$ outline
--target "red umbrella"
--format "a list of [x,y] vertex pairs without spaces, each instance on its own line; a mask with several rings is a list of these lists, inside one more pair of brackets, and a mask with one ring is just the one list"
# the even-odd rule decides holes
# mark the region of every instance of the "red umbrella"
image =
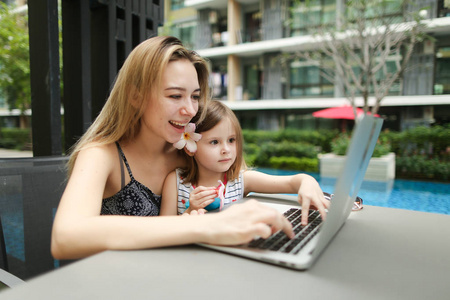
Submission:
[[[312,113],[313,116],[318,118],[339,119],[344,119],[353,120],[356,118],[355,117],[352,106],[342,106],[340,107],[333,107],[317,111]],[[358,117],[359,115],[364,113],[363,109],[361,108],[356,108],[357,113]],[[376,117],[379,117],[379,114],[375,114]]]

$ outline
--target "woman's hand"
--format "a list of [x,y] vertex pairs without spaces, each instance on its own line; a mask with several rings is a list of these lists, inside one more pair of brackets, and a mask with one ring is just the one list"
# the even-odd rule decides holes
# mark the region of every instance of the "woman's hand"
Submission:
[[189,207],[187,211],[188,212],[205,208],[207,206],[212,203],[217,196],[217,191],[215,187],[210,187],[198,186],[191,192],[189,200]]
[[[302,207],[302,210],[308,211],[312,207],[319,211],[323,220],[326,218],[326,213],[325,209],[329,208],[330,201],[326,200],[318,182],[312,177],[306,174],[307,177],[303,178],[301,185],[298,191],[298,200]],[[308,221],[308,214],[304,213],[302,216],[301,221],[302,225],[307,225]]]
[[233,205],[225,211],[215,214],[208,214],[203,217],[210,218],[211,221],[205,230],[207,230],[207,239],[206,243],[220,245],[235,245],[247,243],[257,237],[267,238],[271,235],[279,230],[284,231],[289,238],[294,236],[292,226],[284,216],[276,210],[254,200],[249,200],[244,203]]

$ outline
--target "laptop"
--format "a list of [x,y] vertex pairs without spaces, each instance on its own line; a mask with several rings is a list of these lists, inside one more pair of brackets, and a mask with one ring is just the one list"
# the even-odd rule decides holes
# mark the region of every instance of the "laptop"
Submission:
[[323,222],[317,210],[309,210],[308,226],[300,226],[300,220],[301,208],[292,201],[288,204],[289,195],[277,195],[255,194],[267,205],[275,208],[286,216],[293,225],[296,238],[291,240],[281,231],[266,239],[258,238],[247,244],[236,246],[219,246],[200,244],[201,246],[227,253],[298,270],[305,270],[311,267],[343,225],[351,212],[354,201],[361,185],[381,129],[383,120],[369,115],[362,115],[355,126],[350,143],[347,150],[346,159],[341,174],[337,179],[334,189],[334,194],[328,211],[326,220]]

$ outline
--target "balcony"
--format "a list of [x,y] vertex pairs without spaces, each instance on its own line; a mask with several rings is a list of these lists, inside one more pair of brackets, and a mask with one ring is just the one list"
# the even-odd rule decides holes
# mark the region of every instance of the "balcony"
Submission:
[[[279,39],[262,41],[250,43],[246,43],[228,46],[224,46],[206,49],[197,49],[197,52],[202,56],[209,58],[217,58],[226,57],[229,55],[236,55],[240,57],[245,57],[256,56],[271,52],[292,52],[302,50],[311,50],[317,47],[317,39],[309,35],[307,36],[298,36]],[[428,27],[428,31],[438,35],[443,33],[447,33],[450,29],[450,17],[443,18],[438,18],[425,21]]]
[[[214,8],[226,8],[228,5],[228,0],[185,0],[185,4],[184,2],[185,7],[196,8],[194,9]],[[250,4],[258,3],[260,1],[258,0],[237,0],[237,2],[243,5]]]

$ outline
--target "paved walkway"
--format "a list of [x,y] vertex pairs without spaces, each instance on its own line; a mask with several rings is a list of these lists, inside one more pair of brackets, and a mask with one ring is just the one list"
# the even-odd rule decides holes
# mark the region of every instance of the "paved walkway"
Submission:
[[32,157],[33,155],[32,151],[21,151],[9,149],[4,149],[0,148],[0,158],[4,158],[23,157]]

